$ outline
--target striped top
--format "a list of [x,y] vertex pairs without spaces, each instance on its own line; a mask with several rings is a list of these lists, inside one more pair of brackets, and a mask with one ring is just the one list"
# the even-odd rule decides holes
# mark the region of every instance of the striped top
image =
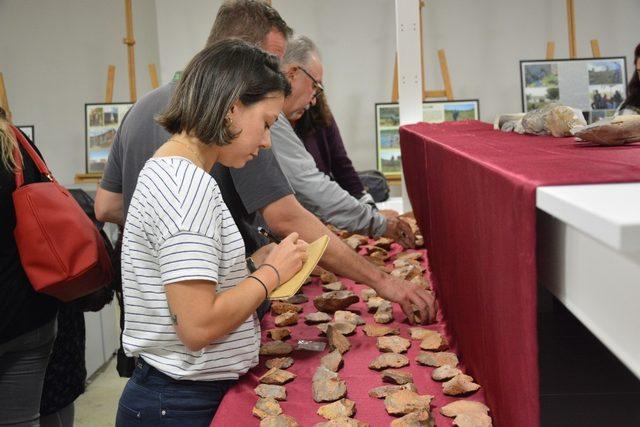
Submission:
[[125,312],[125,328],[123,334],[123,347],[128,356],[143,356],[145,361],[167,375],[175,379],[206,380],[236,379],[257,364],[260,341],[260,325],[255,313],[235,330],[197,352],[189,351],[178,337],[171,320],[164,285],[182,281],[197,279],[211,281],[218,293],[233,287],[247,276],[244,243],[236,225],[222,198],[217,184],[214,179],[187,159],[180,157],[163,157],[149,159],[140,173],[130,206],[124,230],[122,252],[122,274]]

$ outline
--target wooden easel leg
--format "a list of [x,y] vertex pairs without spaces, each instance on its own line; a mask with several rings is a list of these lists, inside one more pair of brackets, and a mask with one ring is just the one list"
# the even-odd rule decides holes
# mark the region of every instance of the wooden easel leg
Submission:
[[115,66],[113,65],[109,65],[108,68],[108,72],[106,90],[105,99],[105,103],[112,103],[113,101],[114,80],[115,78]]
[[576,47],[576,36],[575,17],[574,0],[566,0],[567,12],[568,33],[569,39],[569,54],[571,59],[576,58],[577,54]]
[[8,99],[4,82],[3,74],[0,71],[0,105],[5,111],[8,120],[9,120],[10,123],[12,119],[12,114],[10,109],[9,106]]
[[155,65],[155,64],[151,63],[153,64],[148,64],[149,73],[150,75],[151,85],[152,89],[155,89],[159,87],[159,84],[157,72]]
[[446,96],[448,100],[453,100],[453,94],[451,82],[447,62],[445,51],[444,49],[438,50],[438,55],[443,81],[445,87],[444,89]]
[[394,69],[393,76],[393,81],[392,92],[391,99],[393,103],[398,102],[399,95],[398,82],[398,56],[396,52],[395,59]]
[[546,58],[547,60],[551,60],[554,59],[555,53],[555,42],[551,41],[547,42],[546,54]]
[[596,39],[592,39],[590,42],[591,45],[592,55],[595,58],[600,58],[601,56],[601,54],[598,40]]

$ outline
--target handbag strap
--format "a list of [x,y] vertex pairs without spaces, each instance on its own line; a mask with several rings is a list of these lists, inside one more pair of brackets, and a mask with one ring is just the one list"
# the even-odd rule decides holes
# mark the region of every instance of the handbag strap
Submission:
[[[42,159],[20,131],[15,126],[10,126],[19,145],[22,146],[32,160],[36,165],[40,173],[47,178],[51,182],[55,181],[48,168]],[[16,189],[20,187],[24,184],[24,180],[23,167],[21,166],[16,168],[15,175],[16,185]],[[14,158],[17,164],[23,165],[22,156],[18,144],[14,148]]]

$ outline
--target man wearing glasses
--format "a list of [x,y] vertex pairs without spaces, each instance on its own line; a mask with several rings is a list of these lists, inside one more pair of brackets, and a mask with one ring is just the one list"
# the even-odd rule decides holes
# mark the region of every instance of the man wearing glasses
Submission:
[[316,96],[324,90],[322,83],[323,69],[318,49],[310,39],[299,34],[290,39],[284,56],[282,68],[291,85],[292,91],[290,96],[285,99],[283,111],[271,130],[272,148],[281,167],[295,193],[296,197],[304,207],[322,220],[339,228],[375,237],[390,237],[406,247],[413,247],[413,235],[408,224],[396,218],[386,218],[377,211],[374,206],[358,201],[325,174],[317,169],[314,159],[307,151],[291,126],[291,122],[296,122],[310,106],[315,104]]

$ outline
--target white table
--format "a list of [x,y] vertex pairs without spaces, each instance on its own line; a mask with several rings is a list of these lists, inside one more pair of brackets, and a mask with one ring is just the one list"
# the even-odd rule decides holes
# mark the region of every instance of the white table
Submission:
[[539,187],[537,191],[539,280],[596,336],[640,379],[640,183]]

